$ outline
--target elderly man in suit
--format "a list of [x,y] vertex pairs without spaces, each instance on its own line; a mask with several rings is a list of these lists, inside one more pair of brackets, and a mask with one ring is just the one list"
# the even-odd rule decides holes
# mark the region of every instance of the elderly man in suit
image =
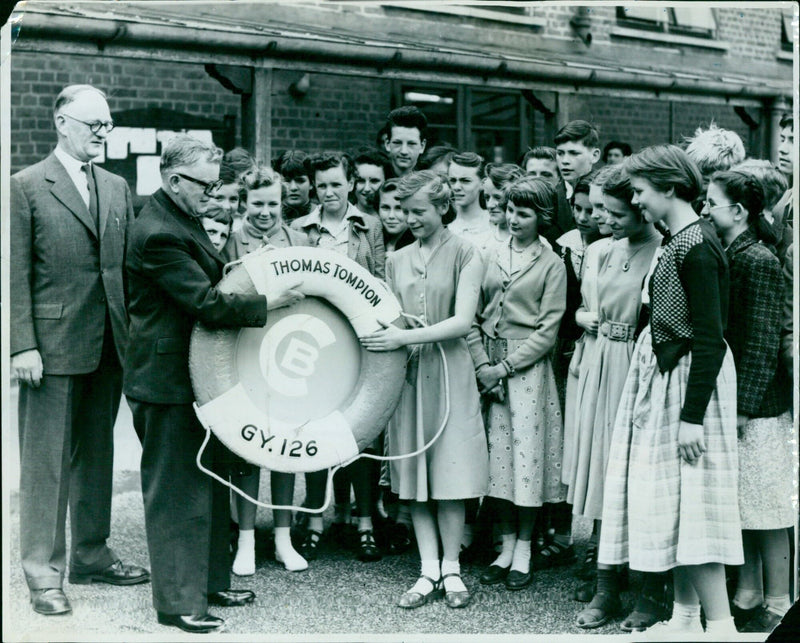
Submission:
[[[219,185],[220,149],[183,134],[172,138],[163,148],[160,164],[162,186],[146,203],[131,228],[126,265],[131,323],[129,348],[126,355],[123,389],[132,410],[135,428],[143,444],[141,471],[147,538],[152,568],[153,600],[159,623],[198,633],[217,631],[225,621],[208,613],[208,604],[229,607],[244,605],[254,600],[253,591],[229,589],[230,567],[228,543],[229,511],[228,491],[198,468],[195,460],[205,434],[193,410],[194,395],[189,376],[188,357],[191,330],[197,320],[209,327],[254,327],[266,324],[267,310],[288,305],[303,297],[291,288],[269,299],[260,294],[224,294],[216,288],[225,263],[202,227],[202,216]],[[218,463],[221,445],[213,436],[205,454],[211,467]]]
[[127,585],[147,582],[150,573],[140,567],[123,564],[106,543],[110,529],[113,452],[113,428],[121,397],[121,365],[127,342],[127,320],[123,288],[123,270],[126,229],[132,214],[131,194],[125,180],[91,163],[103,150],[105,138],[113,126],[104,93],[90,85],[75,85],[64,88],[55,101],[54,117],[59,142],[51,156],[11,177],[11,367],[20,384],[19,413],[21,471],[20,490],[21,557],[34,611],[44,614],[64,614],[72,610],[62,588],[66,567],[65,518],[68,503],[71,520],[70,582]]

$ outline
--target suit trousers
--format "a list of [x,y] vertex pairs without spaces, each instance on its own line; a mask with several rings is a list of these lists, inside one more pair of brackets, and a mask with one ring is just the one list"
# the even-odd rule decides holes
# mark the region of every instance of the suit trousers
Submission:
[[[135,428],[143,447],[140,471],[144,502],[146,533],[151,566],[151,577],[154,609],[165,614],[182,614],[205,613],[207,609],[207,594],[230,588],[229,520],[230,510],[228,489],[201,471],[196,464],[196,457],[205,436],[205,431],[197,419],[191,404],[155,404],[128,397]],[[203,456],[203,466],[217,471],[224,447],[212,434]]]
[[113,429],[121,398],[122,372],[107,319],[107,328],[99,368],[92,373],[78,375],[44,375],[38,388],[20,384],[19,409],[20,483],[20,534],[22,566],[30,589],[61,588],[66,565],[65,527],[67,508],[69,504],[71,533],[70,570],[81,573],[100,571],[116,561],[117,557],[106,544],[110,532],[113,462]]

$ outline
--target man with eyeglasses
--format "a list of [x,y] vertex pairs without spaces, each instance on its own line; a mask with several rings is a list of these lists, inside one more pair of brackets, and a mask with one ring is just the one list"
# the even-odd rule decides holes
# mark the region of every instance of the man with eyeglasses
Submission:
[[21,560],[35,612],[47,615],[70,613],[71,607],[62,587],[66,570],[65,519],[69,504],[71,531],[69,582],[82,584],[96,582],[127,586],[148,581],[150,573],[142,567],[124,564],[108,546],[112,492],[113,428],[121,397],[122,367],[128,336],[122,270],[128,224],[133,218],[131,194],[125,180],[96,166],[93,160],[103,153],[105,140],[113,125],[104,93],[89,85],[74,85],[64,88],[55,100],[54,117],[58,143],[51,156],[11,177],[10,188],[11,262],[10,271],[11,369],[19,384]]
[[[178,134],[163,146],[160,164],[162,187],[150,197],[131,226],[126,262],[130,322],[130,341],[124,364],[123,390],[131,407],[135,429],[142,443],[141,479],[145,511],[145,524],[152,571],[153,602],[159,623],[197,634],[220,630],[225,621],[208,613],[208,605],[233,607],[252,603],[256,595],[249,590],[230,590],[229,525],[229,491],[199,469],[195,459],[206,435],[193,410],[194,397],[188,366],[190,335],[197,320],[211,328],[259,327],[266,323],[268,309],[289,305],[303,297],[292,288],[267,299],[263,294],[230,294],[216,289],[225,263],[208,236],[201,221],[219,184],[220,149],[185,134]],[[223,454],[220,442],[212,436],[204,454],[205,465],[215,469]]]

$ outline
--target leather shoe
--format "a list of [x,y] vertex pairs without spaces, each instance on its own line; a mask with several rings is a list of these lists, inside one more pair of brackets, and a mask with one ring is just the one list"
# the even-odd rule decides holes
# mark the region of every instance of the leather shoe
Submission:
[[225,607],[236,607],[245,605],[253,602],[255,598],[254,592],[247,590],[237,590],[230,589],[208,594],[207,599],[209,605]]
[[532,574],[530,570],[526,573],[515,570],[511,570],[505,580],[505,585],[508,590],[521,590],[531,584],[532,580]]
[[69,582],[73,584],[90,584],[94,582],[100,582],[119,586],[132,585],[148,582],[150,579],[150,572],[144,568],[134,565],[128,565],[119,560],[117,560],[105,569],[98,571],[86,573],[80,573],[71,571],[69,575]]
[[31,590],[31,603],[34,611],[40,614],[47,615],[52,615],[69,614],[72,610],[69,602],[63,591],[59,588],[44,588],[46,589]]
[[188,633],[207,633],[221,630],[224,625],[224,620],[209,614],[179,615],[175,615],[158,612],[157,615],[158,622],[163,625],[176,627]]
[[509,574],[510,567],[503,567],[492,564],[484,571],[480,577],[481,584],[486,585],[494,585],[503,582]]

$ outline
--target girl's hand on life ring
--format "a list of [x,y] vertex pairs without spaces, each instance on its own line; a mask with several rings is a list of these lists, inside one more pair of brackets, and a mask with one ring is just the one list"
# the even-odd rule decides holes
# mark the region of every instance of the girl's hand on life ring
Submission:
[[302,280],[298,280],[290,284],[283,290],[279,292],[276,296],[268,297],[268,310],[272,310],[283,307],[292,306],[306,297],[299,289],[302,284]]
[[381,329],[360,339],[362,346],[369,351],[388,351],[395,350],[405,345],[404,338],[406,331],[388,323],[378,320],[378,322],[382,327]]
[[706,450],[704,438],[704,429],[702,424],[695,424],[681,421],[679,426],[678,437],[678,446],[679,456],[689,464],[695,464]]

